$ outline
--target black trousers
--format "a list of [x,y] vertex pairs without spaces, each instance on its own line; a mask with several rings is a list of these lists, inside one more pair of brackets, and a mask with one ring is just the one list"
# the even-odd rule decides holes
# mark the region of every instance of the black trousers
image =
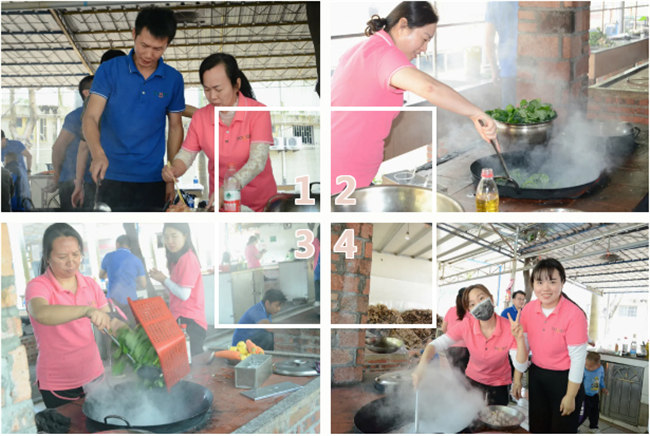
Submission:
[[92,182],[84,182],[84,198],[83,205],[78,208],[73,208],[71,200],[72,194],[74,191],[74,180],[63,181],[58,183],[60,207],[64,211],[72,212],[77,211],[92,211],[94,204],[95,189],[96,185]]
[[561,400],[566,394],[569,371],[554,371],[541,368],[533,364],[530,368],[529,379],[529,419],[530,433],[577,433],[580,409],[584,396],[584,388],[581,384],[575,399],[575,410],[569,416],[561,416],[560,409]]
[[502,405],[506,406],[509,402],[509,385],[495,386],[486,385],[478,382],[467,377],[471,385],[483,391],[487,395],[487,399],[488,405]]
[[465,347],[450,347],[445,351],[449,364],[453,367],[459,369],[461,373],[465,374],[469,359],[470,355],[468,349]]
[[165,195],[166,185],[163,181],[147,183],[123,182],[105,179],[101,183],[98,200],[107,204],[113,212],[121,211],[125,212],[132,211],[148,212],[155,211],[161,212],[165,203]]
[[200,354],[204,351],[203,346],[207,332],[207,331],[192,319],[184,317],[180,317],[176,320],[181,322],[179,324],[186,324],[186,330],[190,338],[190,351],[192,356]]
[[248,339],[249,339],[258,346],[265,350],[274,351],[274,334],[264,329],[260,328],[255,331]]
[[47,408],[55,408],[63,405],[85,396],[85,393],[82,387],[79,387],[71,389],[66,390],[52,391],[39,389],[43,399],[44,403]]
[[582,424],[588,417],[589,421],[589,428],[594,429],[598,428],[599,412],[599,394],[591,396],[585,395],[583,404],[584,408],[584,415],[581,419],[579,424]]

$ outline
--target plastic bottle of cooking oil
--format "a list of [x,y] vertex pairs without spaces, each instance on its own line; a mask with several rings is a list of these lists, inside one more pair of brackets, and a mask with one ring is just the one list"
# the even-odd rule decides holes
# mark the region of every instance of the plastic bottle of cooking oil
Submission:
[[234,164],[229,164],[224,179],[224,212],[241,212],[241,187],[239,181],[234,176],[237,171]]
[[476,212],[499,212],[499,199],[498,188],[493,177],[493,170],[490,168],[483,168],[481,174],[481,179],[478,184],[475,197],[476,205]]

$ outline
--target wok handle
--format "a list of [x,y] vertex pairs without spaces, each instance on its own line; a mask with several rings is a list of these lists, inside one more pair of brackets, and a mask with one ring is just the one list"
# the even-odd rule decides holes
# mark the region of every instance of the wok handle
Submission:
[[641,131],[639,127],[633,126],[632,131],[633,129],[633,137],[636,139],[640,133]]
[[111,425],[106,421],[111,418],[117,419],[123,421],[126,425],[127,428],[130,428],[131,426],[129,422],[124,417],[117,415],[108,415],[104,417],[104,424],[109,425]]

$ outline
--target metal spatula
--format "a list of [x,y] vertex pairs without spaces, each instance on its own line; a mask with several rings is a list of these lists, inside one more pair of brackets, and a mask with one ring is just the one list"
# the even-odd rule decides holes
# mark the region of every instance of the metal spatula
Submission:
[[415,394],[415,403],[414,422],[414,433],[419,433],[419,389],[416,389]]
[[[520,187],[516,180],[512,178],[506,164],[499,147],[494,140],[490,140],[490,143],[494,149],[497,155],[506,175],[505,179],[507,183],[511,184],[519,192]],[[483,128],[486,124],[480,118],[478,121]]]

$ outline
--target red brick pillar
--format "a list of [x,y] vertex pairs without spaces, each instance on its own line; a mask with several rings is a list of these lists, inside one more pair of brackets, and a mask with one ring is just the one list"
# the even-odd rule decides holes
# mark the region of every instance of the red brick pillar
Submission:
[[348,223],[350,224],[332,224],[331,242],[333,251],[335,245],[345,230],[351,228],[354,232],[354,244],[357,249],[353,259],[346,259],[345,254],[332,251],[331,260],[331,323],[336,324],[358,324],[367,322],[372,254],[372,238],[373,224]]
[[571,2],[519,1],[517,77],[517,96],[519,100],[540,98],[545,102],[551,103],[557,111],[562,122],[573,111],[586,112],[588,95],[589,29],[589,2]]
[[333,386],[337,386],[353,384],[361,382],[363,378],[365,342],[365,329],[332,329],[331,334],[331,359],[332,371],[331,378]]
[[280,329],[278,330],[274,330],[274,341],[275,351],[289,351],[319,355],[320,355],[320,329]]
[[1,349],[2,361],[2,434],[13,433],[36,433],[33,404],[31,397],[31,389],[27,355],[25,347],[21,344],[22,326],[17,307],[17,299],[11,249],[7,225],[2,223],[1,228],[2,248],[1,252],[2,320],[2,345]]

